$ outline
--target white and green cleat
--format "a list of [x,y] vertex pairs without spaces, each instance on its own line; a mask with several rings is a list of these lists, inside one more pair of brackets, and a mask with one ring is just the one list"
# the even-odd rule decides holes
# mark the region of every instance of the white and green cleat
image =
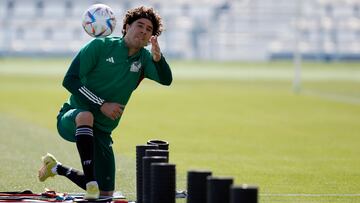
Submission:
[[52,170],[58,163],[54,156],[48,153],[46,155],[42,157],[43,166],[39,169],[38,173],[38,177],[41,182],[45,181],[47,178],[52,177],[56,175]]
[[91,181],[86,184],[86,192],[84,196],[84,199],[89,200],[91,200],[98,199],[100,195],[100,193],[98,185],[96,181]]

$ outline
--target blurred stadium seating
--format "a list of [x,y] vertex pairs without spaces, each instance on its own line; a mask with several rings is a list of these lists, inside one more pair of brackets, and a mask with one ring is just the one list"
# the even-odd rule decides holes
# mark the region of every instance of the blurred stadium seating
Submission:
[[182,59],[245,60],[262,60],[291,58],[295,49],[296,36],[298,36],[298,46],[304,58],[320,60],[360,60],[360,0],[198,0],[194,1],[186,0],[177,0],[173,1],[159,0],[150,1],[142,0],[105,0],[101,1],[87,0],[76,1],[68,0],[0,0],[0,55],[6,56],[23,55],[39,56],[72,55],[84,44],[91,39],[81,28],[81,17],[86,8],[95,3],[105,3],[112,7],[116,13],[117,19],[117,27],[114,34],[121,35],[122,17],[127,9],[139,5],[154,6],[164,18],[166,29],[160,39],[162,49],[168,57]]

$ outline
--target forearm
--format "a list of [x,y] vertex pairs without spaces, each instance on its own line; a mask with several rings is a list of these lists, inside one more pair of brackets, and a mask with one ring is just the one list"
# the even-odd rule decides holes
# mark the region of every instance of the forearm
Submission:
[[162,55],[160,60],[157,62],[154,61],[155,66],[159,77],[159,83],[165,85],[170,85],[172,82],[172,73],[170,67],[166,61],[163,55]]
[[87,88],[81,81],[79,72],[80,68],[80,58],[78,54],[74,59],[70,66],[68,71],[65,76],[62,84],[68,91],[76,97],[78,98],[85,103],[88,104],[91,109],[95,109],[99,110],[101,106],[105,101],[101,98],[96,95]]

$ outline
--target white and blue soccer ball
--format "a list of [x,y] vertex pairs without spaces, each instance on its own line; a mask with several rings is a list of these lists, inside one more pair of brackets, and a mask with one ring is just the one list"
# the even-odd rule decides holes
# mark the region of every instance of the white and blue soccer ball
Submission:
[[92,37],[105,37],[109,35],[114,31],[116,24],[116,20],[115,15],[111,8],[108,6],[104,4],[94,4],[85,11],[82,18],[82,25],[87,34],[88,34]]

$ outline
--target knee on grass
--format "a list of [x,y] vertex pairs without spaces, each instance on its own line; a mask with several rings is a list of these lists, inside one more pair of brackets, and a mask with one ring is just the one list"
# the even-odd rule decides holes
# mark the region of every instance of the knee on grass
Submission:
[[100,191],[100,196],[113,196],[113,191]]

